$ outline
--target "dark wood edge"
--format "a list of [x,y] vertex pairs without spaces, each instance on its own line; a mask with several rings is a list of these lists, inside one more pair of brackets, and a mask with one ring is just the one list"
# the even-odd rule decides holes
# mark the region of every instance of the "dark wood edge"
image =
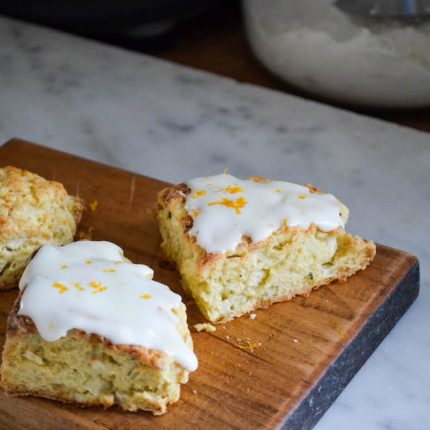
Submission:
[[16,144],[20,145],[31,146],[36,147],[41,149],[53,151],[70,157],[74,157],[83,158],[66,152],[36,143],[17,137],[11,137],[11,138],[7,140],[7,141],[0,145],[0,150],[8,146],[12,146]]
[[165,186],[172,185],[168,183],[161,180],[152,178],[148,176],[142,174],[129,171],[129,170],[114,166],[81,156],[73,154],[54,148],[38,144],[16,137],[12,137],[7,141],[0,146],[0,151],[4,148],[8,146],[19,145],[30,146],[35,147],[41,150],[51,151],[66,157],[85,161],[103,167],[105,167],[120,173],[126,173],[141,177],[151,181],[157,181],[161,186]]
[[418,296],[420,285],[420,278],[419,261],[417,260],[399,283],[399,284],[372,315],[358,334],[319,380],[317,384],[282,425],[283,430],[299,430],[311,429],[325,413],[374,351],[412,304]]

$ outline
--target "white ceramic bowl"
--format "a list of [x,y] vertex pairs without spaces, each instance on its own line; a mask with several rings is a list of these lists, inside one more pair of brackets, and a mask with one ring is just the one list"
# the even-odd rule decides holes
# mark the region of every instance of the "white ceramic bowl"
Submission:
[[377,107],[409,108],[430,106],[430,23],[418,25],[408,25],[371,19],[363,20],[357,19],[338,9],[334,4],[334,0],[243,0],[244,11],[249,42],[256,55],[263,64],[277,76],[306,91],[328,98],[357,105]]

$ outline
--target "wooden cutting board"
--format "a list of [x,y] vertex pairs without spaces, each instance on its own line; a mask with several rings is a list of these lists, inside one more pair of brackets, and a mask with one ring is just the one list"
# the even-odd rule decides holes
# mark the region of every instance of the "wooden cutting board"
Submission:
[[[125,413],[115,408],[108,410],[97,408],[84,409],[39,398],[13,398],[0,391],[0,429],[129,429],[140,428],[179,429],[276,428],[301,429],[312,428],[415,299],[419,289],[419,266],[416,258],[404,252],[379,245],[376,258],[369,268],[341,284],[335,283],[317,290],[308,297],[299,297],[257,312],[254,321],[245,316],[219,327],[215,333],[196,333],[192,325],[205,321],[192,301],[184,295],[196,352],[199,359],[199,369],[191,375],[189,383],[183,387],[180,401],[171,406],[168,414],[155,418],[149,413]],[[95,209],[87,209],[79,229],[78,237],[112,241],[124,248],[127,256],[135,262],[147,264],[155,270],[155,278],[182,295],[177,272],[164,262],[160,247],[160,238],[154,216],[156,194],[165,184],[159,181],[22,141],[13,139],[0,148],[0,166],[12,165],[33,171],[47,178],[62,182],[70,193],[78,194]],[[17,293],[13,291],[0,292],[0,347],[4,342],[6,318]]]

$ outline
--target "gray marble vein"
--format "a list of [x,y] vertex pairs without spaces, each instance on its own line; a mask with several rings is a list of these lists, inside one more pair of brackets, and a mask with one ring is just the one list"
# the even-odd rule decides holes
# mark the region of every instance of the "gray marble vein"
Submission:
[[430,272],[428,264],[430,253],[430,135],[418,132],[297,98],[111,47],[0,17],[0,141],[16,136],[89,158],[165,180],[175,182],[199,175],[218,173],[226,168],[237,176],[261,175],[303,183],[310,182],[332,192],[347,203],[351,210],[350,230],[379,242],[409,251],[420,257],[422,268],[422,287],[420,297],[353,380],[317,426],[317,430],[348,429],[430,429]]

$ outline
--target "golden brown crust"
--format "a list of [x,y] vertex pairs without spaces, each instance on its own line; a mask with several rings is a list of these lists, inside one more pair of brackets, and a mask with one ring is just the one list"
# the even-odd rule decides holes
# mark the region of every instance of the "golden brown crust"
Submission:
[[261,176],[252,176],[247,179],[258,183],[267,183],[271,182],[271,180],[265,177]]
[[[0,170],[1,195],[0,222],[0,241],[4,240],[20,231],[24,228],[28,235],[35,236],[41,234],[41,225],[27,225],[22,219],[20,214],[16,214],[21,208],[23,200],[28,200],[29,205],[35,205],[48,200],[60,201],[65,200],[68,196],[64,187],[61,183],[53,181],[48,181],[33,173],[16,168],[12,166],[6,166]],[[83,201],[78,198],[72,208],[73,213],[76,223],[80,220],[83,208]]]
[[318,188],[309,183],[307,183],[303,186],[306,186],[308,188],[311,193],[318,194],[323,194],[321,190]]
[[9,166],[0,169],[0,289],[12,288],[17,285],[18,280],[32,253],[44,244],[62,245],[71,242],[76,231],[76,227],[81,218],[84,207],[83,201],[78,197],[69,196],[62,184],[54,181],[49,181],[33,173]]

